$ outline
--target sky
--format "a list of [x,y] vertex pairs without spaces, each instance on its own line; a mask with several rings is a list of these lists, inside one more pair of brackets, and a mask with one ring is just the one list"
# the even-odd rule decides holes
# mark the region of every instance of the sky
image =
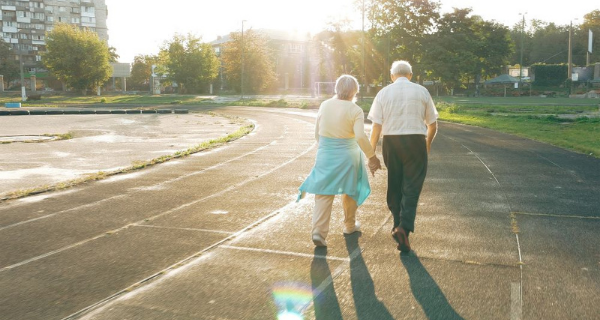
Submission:
[[[361,25],[361,16],[354,4],[356,0],[177,0],[161,1],[135,0],[105,0],[108,10],[109,45],[115,47],[120,57],[120,62],[132,62],[135,55],[158,53],[160,47],[176,33],[185,34],[191,33],[202,38],[206,43],[215,40],[217,36],[241,30],[243,21],[244,29],[279,29],[313,34],[325,29],[330,21],[337,20],[346,17],[352,20],[358,29]],[[600,8],[600,3],[592,0],[577,0],[561,1],[561,6],[550,4],[549,0],[504,0],[500,1],[480,0],[441,0],[441,13],[451,12],[453,8],[472,8],[472,14],[481,16],[484,20],[494,20],[507,26],[511,27],[523,20],[521,13],[525,13],[526,22],[532,19],[537,19],[562,25],[582,23],[584,14]]]

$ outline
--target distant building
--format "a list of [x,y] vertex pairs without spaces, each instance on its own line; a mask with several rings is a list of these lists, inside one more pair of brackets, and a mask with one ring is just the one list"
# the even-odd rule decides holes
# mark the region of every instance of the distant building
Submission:
[[41,52],[46,51],[45,33],[52,30],[55,23],[66,23],[95,31],[101,39],[108,41],[107,16],[107,7],[104,0],[31,0],[27,1],[19,0],[0,0],[2,15],[1,35],[5,42],[12,44],[15,51],[15,59],[22,59],[25,70],[28,74],[35,73],[41,68]]

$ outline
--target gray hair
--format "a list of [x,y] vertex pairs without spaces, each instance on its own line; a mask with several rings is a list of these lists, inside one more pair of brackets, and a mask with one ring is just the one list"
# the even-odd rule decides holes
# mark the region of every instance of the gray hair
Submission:
[[341,75],[336,81],[335,88],[336,98],[343,100],[352,100],[359,91],[359,84],[356,78],[350,75]]
[[410,64],[406,61],[402,60],[398,61],[393,62],[392,66],[390,71],[392,75],[401,76],[406,76],[412,74],[412,68]]

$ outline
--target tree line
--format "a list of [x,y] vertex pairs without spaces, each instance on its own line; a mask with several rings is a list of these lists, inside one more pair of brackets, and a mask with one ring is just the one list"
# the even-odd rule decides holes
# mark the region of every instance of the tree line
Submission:
[[[463,87],[469,83],[477,83],[502,73],[504,66],[522,63],[526,66],[534,64],[563,64],[567,62],[569,29],[573,31],[573,63],[579,66],[586,65],[587,39],[589,29],[594,33],[594,52],[590,58],[591,63],[598,62],[600,55],[600,10],[595,10],[585,15],[581,24],[573,26],[535,20],[518,23],[510,28],[494,21],[487,21],[472,13],[472,9],[456,8],[451,12],[440,14],[440,3],[429,0],[378,0],[365,3],[366,32],[351,29],[349,20],[332,22],[328,28],[312,37],[311,48],[318,53],[319,61],[313,61],[318,67],[314,81],[332,81],[341,73],[353,74],[364,84],[371,86],[385,85],[389,80],[389,66],[393,60],[404,59],[412,63],[416,81],[437,80],[448,90]],[[220,76],[235,92],[260,93],[275,90],[277,78],[275,70],[277,48],[261,33],[250,29],[243,33],[234,32],[229,35],[229,41],[223,44],[220,52],[216,53],[211,44],[192,34],[184,35],[176,34],[162,45],[157,55],[139,55],[134,58],[131,77],[128,82],[130,88],[148,91],[152,69],[168,84],[176,84],[179,93],[207,92],[210,85]],[[42,58],[43,65],[58,79],[70,87],[84,92],[105,84],[110,76],[110,61],[116,61],[118,54],[91,31],[59,23],[46,37],[46,50]],[[11,48],[7,43],[0,43],[0,72],[8,81],[18,73],[18,64],[10,58]]]

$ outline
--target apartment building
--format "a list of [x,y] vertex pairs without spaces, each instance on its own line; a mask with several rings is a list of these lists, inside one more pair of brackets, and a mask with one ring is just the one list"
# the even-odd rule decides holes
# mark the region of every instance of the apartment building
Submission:
[[91,29],[97,33],[101,39],[108,41],[107,18],[107,8],[104,0],[0,0],[0,6],[2,13],[0,17],[1,22],[0,33],[5,42],[11,44],[15,51],[16,59],[22,59],[26,73],[35,73],[41,66],[41,52],[45,51],[45,33],[52,30],[55,23],[66,23]]

